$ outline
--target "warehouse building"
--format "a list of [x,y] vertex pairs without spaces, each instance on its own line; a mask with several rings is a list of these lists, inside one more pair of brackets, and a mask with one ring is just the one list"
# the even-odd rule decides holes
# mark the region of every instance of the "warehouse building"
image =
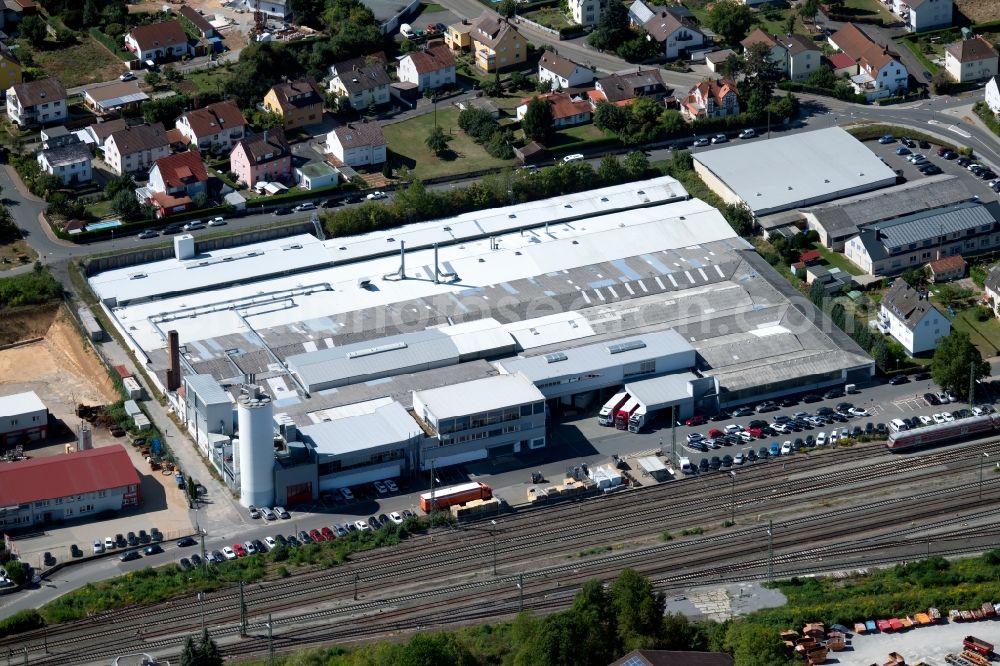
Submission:
[[29,391],[21,393],[0,397],[0,446],[7,447],[27,444],[31,442],[44,440],[47,436],[49,414],[47,408],[34,391]]
[[[207,429],[210,457],[224,479],[245,498],[263,493],[289,504],[337,487],[476,460],[514,459],[546,444],[546,421],[596,406],[603,397],[627,384],[643,392],[652,408],[700,411],[869,378],[873,362],[740,238],[717,210],[692,197],[672,178],[659,178],[351,237],[324,240],[302,235],[104,271],[89,278],[107,314],[138,355],[148,360],[154,382],[167,386],[167,370],[175,366],[184,379],[178,391],[166,391],[195,434]],[[232,403],[246,395],[252,383],[255,410],[243,409],[232,433],[217,422],[232,418]],[[176,359],[166,343],[172,331],[180,338]]]
[[838,126],[765,140],[758,140],[693,154],[694,169],[710,188],[726,202],[744,204],[758,217],[792,209],[816,204],[894,185],[896,181],[895,172],[861,142]]
[[140,478],[123,446],[117,444],[100,448],[0,465],[0,529],[21,528],[95,516],[105,511],[117,511],[137,506],[141,503]]

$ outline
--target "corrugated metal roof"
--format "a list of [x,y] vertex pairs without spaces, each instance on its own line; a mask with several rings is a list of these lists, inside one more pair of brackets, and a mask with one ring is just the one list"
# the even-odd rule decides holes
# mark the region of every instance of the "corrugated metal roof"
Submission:
[[636,381],[630,381],[625,384],[625,389],[651,412],[665,406],[691,398],[690,382],[696,380],[697,376],[689,372],[682,372]]
[[0,465],[0,506],[15,506],[41,500],[52,499],[134,485],[138,487],[140,479],[123,445],[115,444],[109,446],[77,452]]
[[429,390],[416,392],[416,395],[437,419],[441,419],[472,414],[544,400],[544,397],[531,381],[520,373],[511,375],[497,375],[476,380]]
[[299,431],[303,440],[315,449],[318,455],[337,455],[396,445],[422,433],[421,428],[399,402],[393,402],[379,407],[370,413],[351,416],[303,427]]
[[[520,372],[536,383],[563,376],[592,372],[599,373],[602,369],[689,352],[693,354],[693,347],[673,329],[661,331],[564,349],[558,352],[566,356],[562,360],[550,361],[552,354],[525,356],[499,361],[498,365],[511,374]],[[609,352],[609,346],[640,342],[643,346],[613,354]]]
[[878,233],[877,239],[887,248],[900,247],[933,239],[943,235],[962,233],[982,227],[992,225],[999,221],[1000,206],[995,201],[985,205],[975,202],[965,202],[944,208],[919,213],[871,225]]
[[231,404],[229,394],[223,389],[215,378],[209,374],[185,375],[184,380],[188,386],[188,390],[192,391],[206,404],[218,404],[222,403]]

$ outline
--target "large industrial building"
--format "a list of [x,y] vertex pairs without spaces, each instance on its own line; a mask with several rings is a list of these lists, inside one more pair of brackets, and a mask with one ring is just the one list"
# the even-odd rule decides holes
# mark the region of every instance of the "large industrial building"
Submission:
[[89,282],[116,326],[173,401],[182,420],[245,504],[294,504],[333,489],[476,460],[514,457],[547,445],[546,422],[593,407],[626,384],[644,397],[649,413],[674,405],[682,415],[870,377],[872,360],[740,239],[717,210],[690,196],[675,179],[659,178],[351,237],[320,240],[308,234],[198,254],[189,239],[178,238],[174,258],[92,274]]
[[0,465],[0,528],[9,529],[95,516],[104,511],[115,511],[139,505],[141,501],[139,476],[123,446],[117,445]]
[[757,217],[841,198],[893,185],[896,181],[896,173],[861,142],[838,126],[763,140],[757,140],[693,154],[694,168],[708,186],[726,202],[745,204]]

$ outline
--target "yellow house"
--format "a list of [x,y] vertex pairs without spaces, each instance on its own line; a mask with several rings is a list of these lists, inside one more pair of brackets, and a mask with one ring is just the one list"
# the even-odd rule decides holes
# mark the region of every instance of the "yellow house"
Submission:
[[470,34],[472,29],[470,24],[464,22],[450,25],[444,36],[445,42],[449,49],[456,52],[465,52],[470,50],[472,42]]
[[22,83],[22,66],[18,59],[6,45],[0,43],[0,90],[5,90],[15,85]]
[[527,56],[526,42],[508,21],[493,12],[485,11],[472,25],[471,37],[475,54],[475,65],[480,72],[489,73],[524,64]]
[[283,125],[285,130],[321,123],[323,119],[323,99],[312,80],[298,80],[290,82],[283,82],[272,87],[264,97],[264,106],[266,111],[280,115],[283,119]]

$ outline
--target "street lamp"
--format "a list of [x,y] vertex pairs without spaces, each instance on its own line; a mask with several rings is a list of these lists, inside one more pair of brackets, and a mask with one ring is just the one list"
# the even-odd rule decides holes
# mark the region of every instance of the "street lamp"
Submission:
[[493,561],[493,575],[496,576],[497,574],[497,561],[496,538],[496,520],[491,520],[491,535],[492,539]]
[[982,500],[983,473],[983,471],[985,460],[991,456],[986,452],[982,452],[982,456],[980,458],[979,473],[980,471],[979,488],[979,500]]
[[731,470],[730,475],[732,480],[731,487],[731,524],[735,526],[735,486],[737,475],[735,471]]

